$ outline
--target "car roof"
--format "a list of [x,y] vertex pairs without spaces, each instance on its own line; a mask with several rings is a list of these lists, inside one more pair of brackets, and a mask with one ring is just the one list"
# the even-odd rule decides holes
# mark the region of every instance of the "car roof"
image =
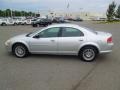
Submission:
[[44,28],[41,28],[43,29],[36,31],[38,32],[33,33],[32,36],[33,36],[37,33],[50,28],[59,27],[69,27],[78,29],[82,31],[83,32],[85,33],[83,34],[87,34],[89,32],[86,30],[87,29],[78,25],[74,24],[64,23],[66,24],[53,24]]
[[80,26],[76,24],[72,24],[67,23],[63,24],[54,24],[47,27],[42,30],[47,29],[57,27],[69,27],[78,29],[85,33],[89,33],[88,32],[87,28]]
[[53,24],[55,25],[51,25],[46,28],[58,27],[69,27],[80,28],[80,26],[75,24]]

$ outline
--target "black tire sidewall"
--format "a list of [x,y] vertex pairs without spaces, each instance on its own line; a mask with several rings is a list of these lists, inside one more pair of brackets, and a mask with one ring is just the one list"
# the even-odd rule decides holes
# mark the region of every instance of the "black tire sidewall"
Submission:
[[[81,60],[86,62],[90,62],[94,61],[97,55],[97,51],[94,47],[88,46],[86,47],[85,47],[80,51],[79,56]],[[95,55],[93,59],[91,60],[86,60],[83,56],[84,49],[85,51],[87,49],[92,49],[94,51]]]
[[[16,44],[13,48],[13,51],[12,51],[15,56],[19,58],[23,58],[27,56],[28,54],[28,50],[25,45],[20,44]],[[20,57],[17,55],[16,55],[15,51],[16,47],[17,47],[20,46],[24,48],[25,50],[25,52],[24,56]]]

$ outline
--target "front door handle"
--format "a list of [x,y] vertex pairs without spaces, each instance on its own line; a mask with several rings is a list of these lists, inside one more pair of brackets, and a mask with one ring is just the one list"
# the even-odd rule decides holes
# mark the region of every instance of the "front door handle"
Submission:
[[51,40],[51,42],[55,42],[55,40]]

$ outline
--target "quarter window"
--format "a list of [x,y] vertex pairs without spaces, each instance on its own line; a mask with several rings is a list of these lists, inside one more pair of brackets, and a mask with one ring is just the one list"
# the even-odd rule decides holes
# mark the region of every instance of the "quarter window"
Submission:
[[80,30],[73,28],[68,27],[64,27],[63,29],[62,27],[62,37],[75,37],[84,36],[84,35]]

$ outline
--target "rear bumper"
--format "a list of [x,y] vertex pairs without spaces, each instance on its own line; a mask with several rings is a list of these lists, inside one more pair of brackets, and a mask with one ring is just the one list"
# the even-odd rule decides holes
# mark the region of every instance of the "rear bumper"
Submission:
[[113,50],[108,50],[106,51],[100,51],[100,54],[105,54],[113,52],[111,51]]
[[105,49],[106,50],[102,50],[101,49],[100,54],[111,53],[112,51],[112,49],[114,45],[114,43],[111,43],[107,45]]

